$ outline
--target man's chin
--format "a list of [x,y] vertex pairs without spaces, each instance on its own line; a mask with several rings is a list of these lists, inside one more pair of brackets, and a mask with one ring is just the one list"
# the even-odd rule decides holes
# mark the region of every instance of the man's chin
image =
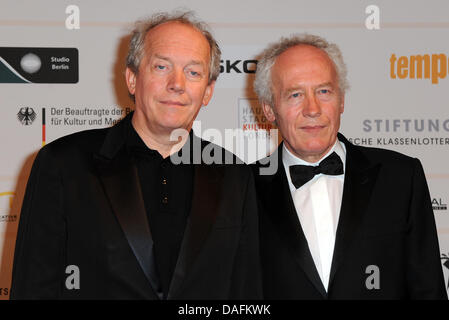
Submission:
[[308,157],[311,156],[316,157],[320,157],[320,156],[325,154],[329,148],[330,147],[326,144],[314,142],[309,142],[311,143],[303,143],[299,144],[297,150],[296,148],[296,153],[304,155]]
[[167,133],[175,133],[177,134],[182,132],[183,131],[187,132],[187,134],[189,130],[189,126],[184,123],[180,122],[171,122],[169,123],[165,123],[161,124],[161,128]]

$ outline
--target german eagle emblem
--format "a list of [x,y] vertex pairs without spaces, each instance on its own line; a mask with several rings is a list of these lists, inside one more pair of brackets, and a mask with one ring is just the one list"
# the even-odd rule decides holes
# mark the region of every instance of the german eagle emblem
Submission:
[[31,125],[35,119],[36,118],[36,114],[34,110],[32,108],[28,107],[22,107],[18,113],[17,112],[17,117],[20,122],[24,125]]

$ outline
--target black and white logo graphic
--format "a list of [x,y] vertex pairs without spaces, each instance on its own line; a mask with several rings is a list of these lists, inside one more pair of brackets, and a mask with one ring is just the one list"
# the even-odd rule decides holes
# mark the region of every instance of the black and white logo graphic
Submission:
[[74,48],[43,48],[21,47],[0,47],[0,83],[77,83],[79,78],[78,53],[78,49]]
[[432,206],[433,210],[447,210],[447,204],[444,202],[443,202],[442,198],[432,198]]
[[34,110],[30,107],[22,107],[17,114],[17,117],[20,122],[24,125],[31,125],[37,116]]

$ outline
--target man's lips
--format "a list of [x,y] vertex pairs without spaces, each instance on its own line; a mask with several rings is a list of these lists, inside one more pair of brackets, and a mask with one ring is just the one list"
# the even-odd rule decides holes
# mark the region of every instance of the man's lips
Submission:
[[300,126],[300,129],[309,131],[313,131],[320,130],[326,127],[323,125],[307,125],[305,126]]
[[167,105],[181,106],[185,106],[186,104],[187,103],[183,103],[178,101],[167,100],[165,101],[160,101],[160,103]]

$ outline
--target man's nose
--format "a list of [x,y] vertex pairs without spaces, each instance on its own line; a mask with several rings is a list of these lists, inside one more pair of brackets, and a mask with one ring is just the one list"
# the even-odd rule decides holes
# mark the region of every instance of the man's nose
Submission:
[[321,107],[319,102],[314,94],[308,94],[305,100],[303,111],[303,115],[306,117],[317,117],[321,115]]
[[181,70],[173,70],[173,71],[170,75],[169,80],[167,84],[167,90],[171,92],[182,93],[184,92],[185,88],[185,76],[183,71]]

